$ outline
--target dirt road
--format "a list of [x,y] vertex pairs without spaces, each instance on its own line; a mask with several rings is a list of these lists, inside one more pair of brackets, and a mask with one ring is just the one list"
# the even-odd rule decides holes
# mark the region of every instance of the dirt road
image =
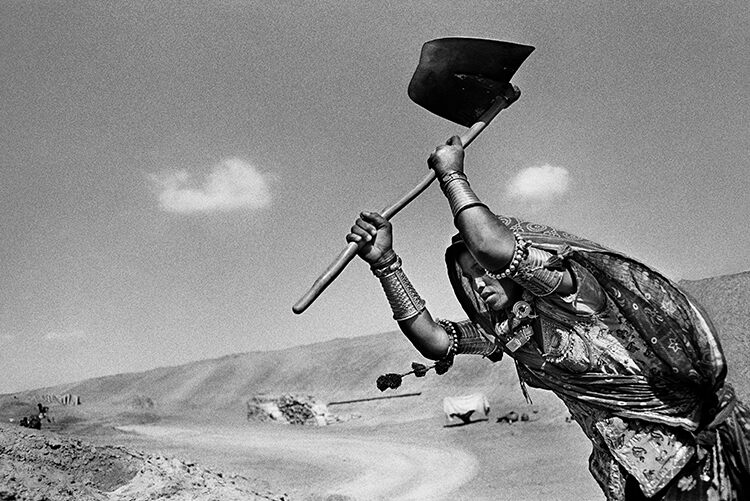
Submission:
[[225,462],[230,462],[235,469],[246,467],[257,473],[259,467],[266,469],[281,466],[286,469],[295,464],[293,477],[284,474],[284,483],[291,493],[303,494],[306,499],[324,499],[330,496],[339,499],[404,501],[422,499],[440,500],[455,499],[455,492],[463,484],[473,478],[477,471],[477,460],[466,451],[430,446],[423,446],[367,436],[332,436],[326,433],[317,434],[285,427],[265,429],[260,434],[252,429],[214,428],[209,429],[196,426],[132,425],[117,429],[157,440],[164,446],[174,449],[210,451],[215,457],[222,455]]

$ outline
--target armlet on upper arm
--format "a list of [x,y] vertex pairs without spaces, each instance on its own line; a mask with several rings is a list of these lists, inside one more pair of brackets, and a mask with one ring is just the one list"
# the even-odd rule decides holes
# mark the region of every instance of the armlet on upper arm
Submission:
[[515,271],[510,277],[514,281],[536,296],[546,296],[555,292],[560,286],[563,280],[565,271],[557,269],[551,269],[544,266],[552,255],[550,252],[533,247],[528,247],[524,256],[520,261]]

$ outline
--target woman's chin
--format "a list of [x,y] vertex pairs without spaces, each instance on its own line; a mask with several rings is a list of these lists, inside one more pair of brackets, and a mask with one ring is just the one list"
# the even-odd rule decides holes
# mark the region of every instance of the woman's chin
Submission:
[[496,294],[494,294],[485,300],[485,304],[491,309],[495,311],[500,311],[504,309],[506,305],[507,301],[500,297]]

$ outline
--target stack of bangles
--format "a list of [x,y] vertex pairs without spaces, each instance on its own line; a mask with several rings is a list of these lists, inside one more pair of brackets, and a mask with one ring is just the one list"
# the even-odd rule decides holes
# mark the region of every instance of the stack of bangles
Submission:
[[480,206],[486,207],[472,190],[466,176],[463,172],[455,171],[451,171],[440,178],[440,186],[449,203],[454,219],[462,211],[471,207]]
[[446,332],[450,338],[450,345],[446,354],[443,358],[447,358],[458,354],[458,345],[459,343],[457,330],[452,322],[444,319],[437,319],[436,321]]
[[371,265],[371,272],[379,279],[390,305],[394,320],[399,321],[407,320],[420,314],[425,308],[425,301],[420,297],[402,269],[402,262],[392,249],[390,250],[376,262]]

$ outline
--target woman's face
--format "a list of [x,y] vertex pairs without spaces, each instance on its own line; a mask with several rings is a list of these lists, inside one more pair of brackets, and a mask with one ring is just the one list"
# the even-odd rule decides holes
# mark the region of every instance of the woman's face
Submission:
[[509,306],[510,303],[518,299],[520,295],[520,287],[516,283],[509,279],[498,280],[487,275],[485,269],[480,265],[476,261],[468,251],[464,251],[458,254],[458,263],[462,270],[463,275],[469,280],[473,288],[491,310],[500,311]]

